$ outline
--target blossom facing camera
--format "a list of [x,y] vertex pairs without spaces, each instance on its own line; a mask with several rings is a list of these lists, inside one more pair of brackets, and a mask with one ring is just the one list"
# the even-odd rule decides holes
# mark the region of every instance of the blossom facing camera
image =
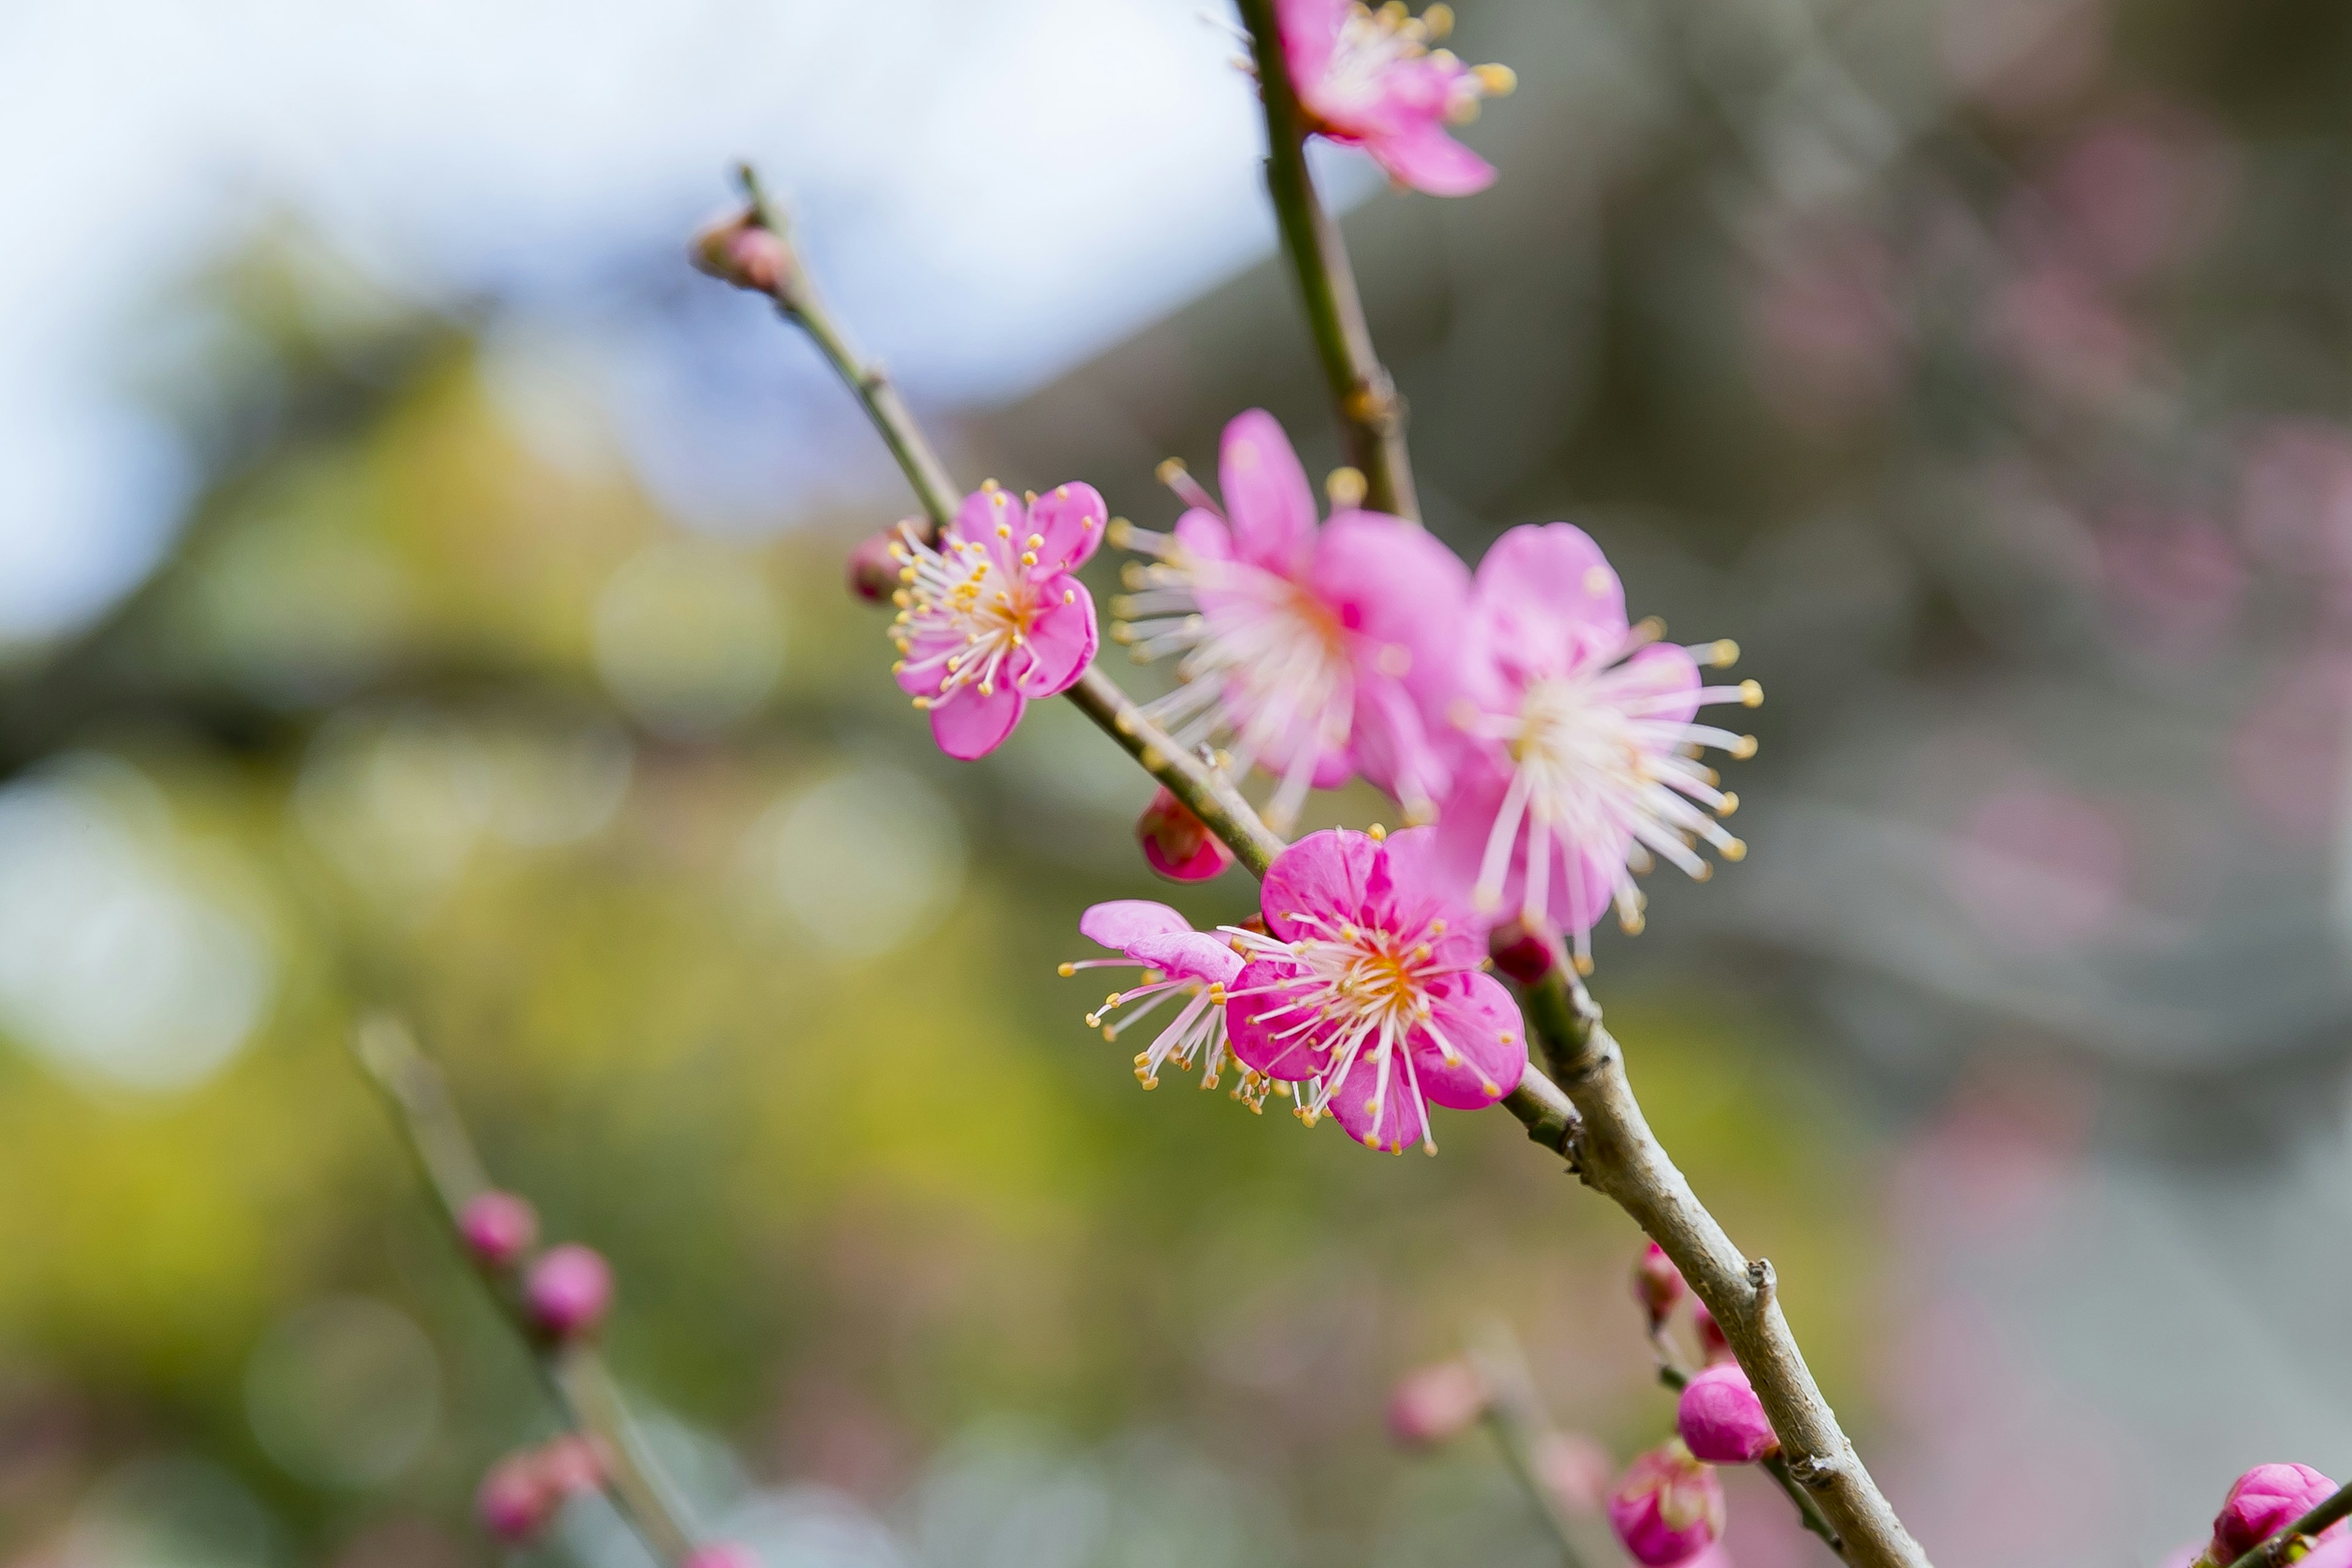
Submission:
[[1709,1549],[1720,1538],[1726,1524],[1726,1503],[1719,1478],[1712,1468],[1696,1460],[1679,1437],[1636,1458],[1611,1492],[1605,1506],[1612,1528],[1630,1553],[1649,1568],[1677,1568]]
[[[1231,1059],[1225,1009],[1227,988],[1244,968],[1244,960],[1220,936],[1196,931],[1180,912],[1156,902],[1129,899],[1089,907],[1079,921],[1081,933],[1124,956],[1071,961],[1059,965],[1062,975],[1105,967],[1143,967],[1142,983],[1123,992],[1113,992],[1085,1021],[1109,1040],[1180,997],[1182,1005],[1134,1061],[1135,1075],[1145,1089],[1157,1088],[1160,1069],[1171,1060],[1184,1071],[1202,1063],[1202,1089],[1216,1089]],[[1231,1096],[1258,1112],[1273,1083],[1261,1073],[1244,1068]],[[1125,1016],[1112,1019],[1114,1011],[1132,1006]]]
[[1159,875],[1179,882],[1213,879],[1233,863],[1233,855],[1199,816],[1166,788],[1159,788],[1137,823],[1137,836],[1148,864]]
[[1393,1440],[1410,1448],[1432,1447],[1461,1436],[1484,1417],[1492,1404],[1492,1393],[1484,1375],[1469,1362],[1457,1358],[1418,1369],[1399,1382],[1387,1406],[1387,1424]]
[[577,1244],[567,1244],[550,1250],[531,1269],[525,1287],[526,1302],[533,1322],[543,1331],[558,1339],[572,1339],[592,1332],[600,1324],[611,1302],[614,1280],[609,1265],[595,1250]]
[[990,481],[968,497],[934,547],[912,525],[901,524],[895,550],[902,584],[894,596],[899,611],[891,631],[901,657],[892,668],[898,684],[929,717],[935,741],[949,756],[975,761],[1001,744],[1017,724],[1029,700],[1055,696],[1078,682],[1098,646],[1095,607],[1076,570],[1097,550],[1107,530],[1107,509],[1093,486],[1064,483],[1045,496],[1015,497]]
[[482,1267],[498,1272],[512,1268],[537,1240],[538,1224],[535,1209],[527,1200],[512,1193],[492,1190],[479,1193],[467,1202],[458,1217],[458,1228],[468,1252]]
[[1399,1152],[1412,1141],[1435,1153],[1426,1105],[1469,1110],[1495,1104],[1518,1086],[1528,1060],[1521,1013],[1506,989],[1483,971],[1483,944],[1467,931],[1433,862],[1431,828],[1414,828],[1384,838],[1339,828],[1315,833],[1289,847],[1271,866],[1261,888],[1265,933],[1223,927],[1250,962],[1227,989],[1226,1017],[1236,1057],[1263,1074],[1304,1085],[1297,1111],[1309,1125],[1328,1111],[1361,1144]]
[[1645,1311],[1649,1332],[1656,1335],[1686,1293],[1686,1285],[1678,1269],[1656,1242],[1650,1241],[1633,1270],[1633,1293]]
[[[2337,1490],[2336,1483],[2310,1467],[2294,1463],[2270,1463],[2254,1467],[2234,1481],[2214,1522],[2210,1556],[2215,1563],[2226,1566]],[[2347,1532],[2340,1522],[2326,1533],[2331,1538]]]
[[1612,904],[1628,932],[1640,930],[1643,900],[1633,876],[1661,858],[1702,881],[1713,869],[1694,847],[1705,843],[1727,861],[1744,858],[1745,846],[1717,821],[1738,804],[1694,753],[1710,745],[1740,758],[1754,753],[1754,738],[1694,721],[1703,705],[1761,702],[1759,685],[1704,686],[1699,667],[1729,663],[1738,649],[1726,642],[1685,647],[1659,642],[1658,624],[1628,625],[1621,583],[1592,540],[1570,523],[1516,527],[1499,538],[1481,563],[1471,592],[1459,668],[1462,689],[1447,714],[1465,744],[1440,816],[1441,847],[1450,873],[1471,889],[1472,906],[1489,925],[1510,917],[1573,933],[1577,967],[1591,969],[1590,930]]
[[544,1483],[534,1454],[511,1455],[497,1462],[486,1474],[476,1494],[476,1515],[483,1529],[497,1539],[515,1545],[529,1542],[549,1522],[562,1499]]
[[1677,1428],[1683,1442],[1696,1458],[1715,1465],[1752,1463],[1778,1451],[1780,1445],[1747,1373],[1736,1363],[1725,1362],[1709,1365],[1690,1379],[1681,1394],[1677,1409]]
[[1452,10],[1440,4],[1415,19],[1401,3],[1374,10],[1353,0],[1278,0],[1276,8],[1285,61],[1308,128],[1340,144],[1361,147],[1397,184],[1434,195],[1465,195],[1486,188],[1496,177],[1494,166],[1453,138],[1446,126],[1475,118],[1483,98],[1507,95],[1516,84],[1513,73],[1499,65],[1468,67],[1445,49],[1429,47],[1451,30]]
[[1210,742],[1228,745],[1237,773],[1260,765],[1278,782],[1265,816],[1278,833],[1294,825],[1310,787],[1336,788],[1360,773],[1397,798],[1413,821],[1431,819],[1445,780],[1444,759],[1421,716],[1445,690],[1469,580],[1467,570],[1447,547],[1417,525],[1379,512],[1341,509],[1318,527],[1314,490],[1286,437],[1270,414],[1250,409],[1228,423],[1220,447],[1221,507],[1172,459],[1161,476],[1189,506],[1170,535],[1124,527],[1116,542],[1155,559],[1128,567],[1129,594],[1115,601],[1113,635],[1141,662],[1175,655],[1180,687],[1142,710],[1187,751]]

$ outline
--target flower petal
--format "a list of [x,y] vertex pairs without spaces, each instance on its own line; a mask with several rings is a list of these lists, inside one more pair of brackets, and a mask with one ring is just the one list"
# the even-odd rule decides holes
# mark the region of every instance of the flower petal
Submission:
[[1196,557],[1217,560],[1231,560],[1234,554],[1231,532],[1223,520],[1214,513],[1200,508],[1187,510],[1180,518],[1173,530],[1173,535],[1181,550]]
[[1220,472],[1223,505],[1241,559],[1288,576],[1305,567],[1315,535],[1317,518],[1314,492],[1286,434],[1271,415],[1254,408],[1236,416],[1226,426],[1221,446]]
[[1224,940],[1208,933],[1188,931],[1139,938],[1126,946],[1128,955],[1175,977],[1229,984],[1244,966],[1244,961]]
[[1000,488],[984,488],[969,493],[945,531],[950,540],[980,542],[987,548],[996,571],[1009,579],[1017,562],[1018,551],[1014,547],[1027,521],[1021,499]]
[[1027,657],[1015,665],[1013,682],[1024,696],[1037,700],[1056,695],[1075,685],[1093,659],[1099,643],[1095,606],[1087,588],[1074,576],[1056,574],[1037,585],[1045,600],[1031,625],[1024,651]]
[[1514,527],[1490,546],[1476,573],[1465,637],[1463,672],[1473,698],[1497,710],[1509,710],[1527,682],[1538,676],[1568,674],[1618,654],[1629,633],[1622,584],[1595,542],[1581,530],[1565,522]]
[[910,638],[907,651],[897,663],[893,677],[902,690],[915,696],[936,696],[948,677],[946,658],[968,645],[965,637],[953,631],[939,631],[929,634],[919,634]]
[[1311,1014],[1304,1007],[1290,1007],[1284,994],[1275,987],[1306,973],[1304,966],[1280,959],[1258,959],[1249,962],[1230,984],[1226,1013],[1228,1033],[1234,1053],[1244,1064],[1277,1079],[1297,1082],[1314,1077],[1324,1065],[1318,1048],[1328,1026],[1318,1026],[1281,1037],[1307,1020]]
[[[1452,1109],[1474,1110],[1491,1105],[1517,1088],[1527,1065],[1526,1028],[1516,1002],[1503,985],[1486,973],[1474,973],[1448,975],[1430,985],[1431,1013],[1427,1025],[1416,1028],[1412,1040],[1418,1080],[1426,1098]],[[1447,1046],[1456,1054],[1451,1064],[1445,1058]]]
[[[1481,748],[1465,753],[1456,762],[1452,786],[1441,806],[1433,844],[1438,878],[1467,903],[1480,878],[1496,819],[1507,800],[1511,776],[1511,763],[1495,749]],[[1615,828],[1590,835],[1571,847],[1561,843],[1556,833],[1547,834],[1546,913],[1567,934],[1590,930],[1610,907],[1618,872],[1624,863],[1630,835]],[[1510,835],[1506,872],[1497,900],[1489,907],[1471,906],[1467,912],[1479,927],[1488,926],[1519,910],[1524,896],[1529,830],[1524,816]]]
[[1060,485],[1040,496],[1027,510],[1028,536],[1042,536],[1043,542],[1034,549],[1039,560],[1032,574],[1075,568],[1089,559],[1101,543],[1109,518],[1104,500],[1093,486],[1077,481]]
[[1301,98],[1310,98],[1329,70],[1336,46],[1349,8],[1350,0],[1276,0],[1276,23],[1291,79]]
[[1595,685],[1616,701],[1652,700],[1656,706],[1643,705],[1641,715],[1647,720],[1682,723],[1691,722],[1698,709],[1696,694],[1703,682],[1696,659],[1680,645],[1654,644],[1641,650]]
[[1281,942],[1329,936],[1337,925],[1361,919],[1366,886],[1379,847],[1368,835],[1347,829],[1325,829],[1302,837],[1279,855],[1266,872],[1262,891],[1262,910],[1269,932]]
[[940,705],[929,710],[934,739],[946,754],[962,760],[976,760],[989,753],[1007,738],[1019,721],[1025,708],[1025,700],[1009,682],[984,696],[975,685],[966,685]]
[[1121,900],[1098,903],[1088,908],[1078,921],[1081,933],[1106,947],[1126,951],[1133,942],[1193,931],[1190,921],[1171,907],[1152,900]]
[[1498,174],[1491,163],[1453,138],[1441,122],[1424,121],[1393,134],[1368,135],[1362,144],[1382,169],[1399,183],[1433,196],[1457,196],[1474,194],[1493,184]]
[[1349,633],[1349,653],[1360,682],[1380,679],[1402,683],[1416,693],[1445,688],[1470,602],[1472,575],[1454,552],[1425,529],[1381,513],[1357,510],[1337,513],[1317,536],[1308,581],[1314,592]]
[[1354,1140],[1376,1150],[1398,1150],[1425,1138],[1428,1127],[1423,1097],[1406,1076],[1402,1050],[1391,1047],[1384,1088],[1376,1047],[1362,1048],[1329,1098],[1328,1108],[1334,1118]]

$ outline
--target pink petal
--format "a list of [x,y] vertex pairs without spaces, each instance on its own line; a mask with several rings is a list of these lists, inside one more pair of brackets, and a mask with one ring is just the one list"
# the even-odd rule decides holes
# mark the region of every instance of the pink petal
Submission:
[[1013,682],[1024,697],[1041,699],[1056,695],[1075,685],[1092,661],[1099,643],[1095,607],[1087,588],[1074,576],[1056,574],[1045,578],[1037,585],[1045,601],[1031,625],[1024,651],[1027,657],[1015,664]]
[[1351,0],[1276,0],[1276,21],[1287,67],[1296,90],[1304,98],[1309,97],[1328,71],[1334,49]]
[[1370,1047],[1361,1049],[1329,1098],[1328,1108],[1335,1120],[1357,1142],[1376,1149],[1396,1149],[1422,1141],[1427,1133],[1426,1107],[1405,1077],[1402,1051],[1393,1051],[1388,1068],[1389,1079],[1377,1118],[1366,1108],[1373,1100],[1380,1079],[1380,1068]]
[[1526,1029],[1516,1002],[1501,984],[1482,972],[1446,976],[1431,987],[1431,1024],[1462,1057],[1458,1065],[1448,1067],[1430,1028],[1417,1028],[1414,1035],[1415,1068],[1423,1094],[1434,1103],[1456,1110],[1476,1110],[1491,1105],[1517,1088],[1527,1064]]
[[1102,542],[1108,521],[1108,508],[1096,488],[1079,481],[1061,485],[1040,496],[1029,509],[1027,523],[1030,535],[1042,536],[1044,542],[1034,550],[1039,558],[1032,574],[1041,574],[1058,569],[1074,569],[1090,558]]
[[1485,944],[1466,907],[1466,884],[1457,887],[1441,850],[1441,836],[1436,826],[1418,826],[1390,835],[1381,849],[1390,902],[1382,913],[1388,930],[1421,934],[1434,920],[1444,920],[1446,931],[1428,938],[1437,962],[1447,966],[1475,964],[1486,952]]
[[1696,693],[1703,682],[1698,667],[1692,656],[1680,645],[1654,644],[1635,654],[1608,678],[1609,692],[1621,696],[1658,698],[1673,694],[1687,694],[1686,700],[1643,709],[1643,717],[1688,723],[1697,712]]
[[1317,537],[1308,584],[1349,633],[1349,652],[1359,683],[1379,680],[1398,683],[1418,699],[1450,693],[1454,661],[1468,614],[1472,575],[1454,552],[1427,530],[1377,512],[1349,511],[1335,515]]
[[1231,560],[1234,555],[1233,539],[1224,521],[1214,513],[1195,507],[1182,513],[1175,526],[1173,535],[1179,546],[1192,555],[1218,560]]
[[1249,962],[1230,984],[1226,1014],[1229,1038],[1236,1057],[1247,1066],[1283,1081],[1300,1081],[1315,1076],[1324,1064],[1317,1047],[1325,1030],[1314,1027],[1282,1039],[1277,1037],[1296,1028],[1310,1016],[1306,1008],[1290,1008],[1284,994],[1265,988],[1306,973],[1301,965],[1280,959],[1258,959]]
[[1445,792],[1451,775],[1446,753],[1432,742],[1421,710],[1396,681],[1360,682],[1350,731],[1349,757],[1353,768],[1390,795],[1412,808],[1426,802],[1433,807]]
[[1079,922],[1080,932],[1104,946],[1125,952],[1132,942],[1192,931],[1190,921],[1175,910],[1153,900],[1122,900],[1097,903],[1085,911]]
[[902,690],[916,696],[936,696],[949,675],[941,654],[950,654],[967,645],[964,637],[952,631],[912,637],[894,678]]
[[1395,181],[1431,195],[1459,196],[1479,192],[1496,182],[1496,167],[1449,135],[1442,123],[1426,122],[1395,134],[1365,137],[1364,147]]
[[946,531],[950,539],[981,542],[988,548],[996,571],[1011,577],[1019,552],[1014,548],[1027,521],[1021,499],[1000,488],[976,490],[967,496]]
[[[1281,942],[1329,936],[1332,927],[1361,918],[1366,884],[1379,847],[1368,835],[1346,829],[1325,829],[1297,841],[1275,859],[1264,880],[1261,907],[1269,932]],[[1294,920],[1294,916],[1312,917],[1322,921]]]
[[[1433,846],[1442,880],[1466,902],[1477,882],[1490,834],[1506,797],[1510,775],[1507,761],[1493,749],[1482,748],[1465,753],[1456,763],[1452,787],[1441,805]],[[1616,868],[1623,864],[1628,837],[1621,831],[1579,845],[1571,855],[1552,834],[1547,847],[1551,859],[1546,876],[1547,915],[1565,933],[1590,930],[1610,907]],[[1517,912],[1524,896],[1528,830],[1524,819],[1514,835],[1499,902],[1493,908],[1468,911],[1480,924],[1490,924]]]
[[1226,426],[1221,446],[1220,474],[1224,510],[1242,559],[1286,576],[1304,567],[1316,532],[1317,516],[1314,491],[1285,433],[1271,415],[1254,408],[1236,416]]
[[1230,984],[1244,966],[1244,961],[1224,940],[1208,933],[1187,931],[1139,938],[1126,946],[1128,955],[1165,972],[1170,976]]
[[1017,724],[1026,705],[1024,697],[1008,683],[983,696],[976,684],[963,687],[946,701],[929,711],[934,739],[946,754],[962,760],[976,760],[989,753],[1006,739]]
[[1498,539],[1482,560],[1475,581],[1464,647],[1464,671],[1473,697],[1502,711],[1515,705],[1517,692],[1534,676],[1572,672],[1619,652],[1629,631],[1621,583],[1594,542],[1580,529],[1564,522],[1515,527]]

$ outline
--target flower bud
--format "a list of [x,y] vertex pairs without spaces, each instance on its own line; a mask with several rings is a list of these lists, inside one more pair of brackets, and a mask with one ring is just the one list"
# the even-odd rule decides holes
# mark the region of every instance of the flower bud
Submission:
[[1391,1434],[1399,1444],[1410,1447],[1430,1447],[1461,1435],[1484,1416],[1492,1401],[1491,1390],[1475,1366],[1457,1358],[1427,1366],[1407,1375],[1397,1385],[1388,1405],[1387,1420]]
[[532,1321],[545,1332],[559,1339],[573,1338],[593,1331],[601,1321],[610,1302],[613,1288],[611,1269],[604,1258],[591,1247],[569,1243],[548,1252],[531,1270],[526,1286],[526,1300]]
[[1497,970],[1518,984],[1526,985],[1540,983],[1560,962],[1560,949],[1557,933],[1540,922],[1530,923],[1518,917],[1498,924],[1489,932],[1489,951]]
[[2233,1483],[2214,1522],[2210,1555],[2215,1563],[2229,1564],[2337,1490],[2336,1483],[2314,1468],[2295,1463],[2273,1463],[2255,1466]]
[[1633,1279],[1634,1295],[1646,1311],[1649,1331],[1655,1335],[1687,1291],[1685,1283],[1678,1269],[1656,1242],[1651,1241],[1635,1267]]
[[1230,852],[1196,814],[1164,787],[1158,790],[1138,821],[1136,832],[1147,862],[1155,872],[1174,881],[1205,880],[1221,874],[1234,860]]
[[698,270],[740,288],[772,295],[789,276],[793,266],[792,253],[782,237],[758,223],[751,210],[745,209],[720,216],[697,233],[689,247],[689,258]]
[[517,1544],[527,1542],[547,1525],[560,1500],[545,1486],[534,1454],[515,1454],[500,1460],[487,1472],[477,1492],[476,1513],[483,1528],[499,1540]]
[[1733,1354],[1727,1337],[1718,1324],[1703,1302],[1693,1300],[1693,1319],[1704,1356],[1710,1365],[1732,1360]]
[[866,537],[851,551],[846,560],[846,580],[853,595],[871,603],[887,604],[901,586],[902,562],[891,552],[901,546],[900,524]]
[[683,1568],[760,1568],[760,1560],[748,1547],[733,1542],[715,1542],[698,1548],[686,1559]]
[[1677,1427],[1683,1441],[1696,1458],[1714,1464],[1751,1463],[1779,1450],[1779,1443],[1746,1372],[1731,1361],[1709,1365],[1692,1378],[1682,1392],[1677,1410]]
[[559,1500],[600,1490],[605,1483],[608,1469],[595,1440],[578,1434],[566,1434],[541,1447],[533,1456],[541,1485]]
[[1720,1481],[1713,1468],[1697,1461],[1678,1437],[1635,1458],[1611,1493],[1605,1505],[1612,1527],[1631,1555],[1649,1568],[1675,1568],[1704,1552],[1721,1535],[1726,1522],[1726,1504]]
[[507,1192],[493,1190],[478,1194],[466,1203],[458,1217],[458,1228],[468,1252],[485,1268],[501,1271],[514,1266],[536,1241],[538,1226],[535,1211],[527,1199]]
[[1600,1513],[1610,1489],[1614,1462],[1600,1443],[1585,1434],[1547,1431],[1538,1439],[1532,1457],[1532,1467],[1539,1483],[1565,1514],[1580,1517]]

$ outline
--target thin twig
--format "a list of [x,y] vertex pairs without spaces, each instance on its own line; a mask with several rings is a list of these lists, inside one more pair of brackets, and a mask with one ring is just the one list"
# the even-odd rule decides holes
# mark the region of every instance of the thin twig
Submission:
[[1265,170],[1269,195],[1352,462],[1365,476],[1370,508],[1417,521],[1421,516],[1405,440],[1405,410],[1392,379],[1378,358],[1339,229],[1321,205],[1307,163],[1304,142],[1310,131],[1289,75],[1280,37],[1275,0],[1237,0],[1242,18],[1250,35],[1269,142]]
[[[520,1299],[511,1290],[491,1289],[499,1310],[530,1349],[535,1366],[572,1429],[593,1441],[600,1457],[606,1493],[660,1562],[677,1568],[694,1553],[693,1538],[682,1514],[657,1481],[608,1369],[593,1346],[583,1341],[551,1343],[531,1322]],[[492,1186],[452,1102],[441,1070],[416,1048],[404,1025],[385,1015],[367,1017],[354,1033],[353,1053],[390,1107],[461,1251],[457,1223],[467,1203]]]
[[2288,1560],[2286,1552],[2299,1537],[2315,1537],[2352,1513],[2352,1483],[2347,1483],[2305,1513],[2236,1559],[2228,1568],[2281,1568]]
[[1551,1535],[1567,1568],[1582,1568],[1582,1560],[1573,1529],[1554,1491],[1545,1481],[1538,1467],[1538,1453],[1553,1430],[1517,1340],[1506,1326],[1498,1322],[1489,1325],[1469,1355],[1490,1393],[1486,1420],[1510,1470],[1525,1490]]
[[[1542,1047],[1549,1077],[1531,1060],[1519,1089],[1503,1101],[1538,1142],[1560,1153],[1581,1180],[1615,1202],[1665,1251],[1724,1329],[1737,1360],[1748,1373],[1784,1447],[1790,1479],[1811,1493],[1851,1562],[1866,1568],[1927,1568],[1927,1560],[1871,1479],[1817,1387],[1776,1301],[1752,1286],[1742,1257],[1649,1130],[1625,1075],[1622,1057],[1580,984],[1570,997],[1557,963],[1522,988],[1530,1031]],[[1253,874],[1262,877],[1283,844],[1207,767],[1174,750],[1101,672],[1091,669],[1069,697],[1209,826]],[[835,360],[921,495],[927,490],[914,457],[929,451],[903,406],[866,396],[858,362],[845,351]],[[804,328],[822,321],[821,346],[844,341],[811,292],[786,313]],[[1270,16],[1267,0],[1241,0],[1245,16]]]

